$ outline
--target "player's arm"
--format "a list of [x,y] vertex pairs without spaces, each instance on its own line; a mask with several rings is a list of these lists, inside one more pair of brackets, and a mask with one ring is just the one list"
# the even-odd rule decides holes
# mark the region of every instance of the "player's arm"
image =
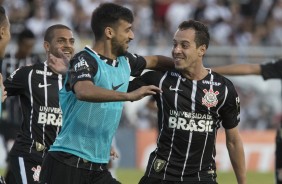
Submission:
[[172,69],[174,69],[175,66],[174,65],[173,59],[169,57],[159,55],[155,55],[153,56],[146,56],[144,57],[146,61],[146,69],[156,70],[161,71],[166,71]]
[[128,93],[122,92],[120,92],[99,87],[93,84],[93,82],[89,81],[78,81],[74,86],[74,91],[76,95],[76,96],[79,100],[91,102],[103,102],[124,101],[134,101],[139,100],[146,96],[150,95],[154,95],[161,92],[159,88],[155,86],[152,85],[148,86],[144,86],[133,91]]
[[93,78],[96,74],[98,70],[98,66],[96,61],[92,57],[87,54],[82,52],[73,58],[70,63],[70,72],[69,70],[70,75],[69,80],[70,78],[70,86],[73,91],[78,99],[82,101],[95,102],[102,102],[125,101],[133,101],[138,100],[148,95],[153,95],[160,92],[159,88],[155,86],[145,86],[135,90],[129,93],[110,90],[97,86],[93,83]]
[[246,173],[245,158],[243,146],[241,138],[237,127],[235,127],[231,129],[225,129],[226,137],[226,144],[229,154],[230,159],[237,179],[238,184],[245,184],[247,183],[246,178]]
[[220,66],[216,67],[212,67],[211,70],[223,75],[260,75],[261,73],[261,68],[260,64],[234,64],[232,65]]

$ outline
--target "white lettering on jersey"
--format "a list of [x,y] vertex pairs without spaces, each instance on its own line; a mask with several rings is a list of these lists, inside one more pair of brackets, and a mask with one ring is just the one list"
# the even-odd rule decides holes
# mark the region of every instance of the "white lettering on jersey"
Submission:
[[222,84],[219,82],[210,81],[206,80],[203,80],[202,83],[205,84],[217,86],[220,86]]
[[91,75],[89,74],[83,74],[85,73],[82,74],[77,77],[78,79],[83,78],[91,78]]
[[36,74],[43,75],[51,76],[52,74],[52,72],[47,72],[39,70],[36,70]]
[[79,62],[75,64],[74,69],[76,71],[81,68],[83,69],[87,67],[88,69],[89,66],[85,60],[82,56],[79,56],[78,58]]
[[40,106],[39,110],[38,121],[39,124],[43,124],[57,126],[62,126],[62,110],[60,108],[54,107]]
[[203,120],[198,120],[198,121],[194,119],[190,119],[189,122],[187,119],[180,117],[174,117],[170,116],[169,119],[169,128],[171,128],[176,129],[189,131],[194,132],[192,131],[199,132],[213,132],[213,127],[212,129],[213,121]]

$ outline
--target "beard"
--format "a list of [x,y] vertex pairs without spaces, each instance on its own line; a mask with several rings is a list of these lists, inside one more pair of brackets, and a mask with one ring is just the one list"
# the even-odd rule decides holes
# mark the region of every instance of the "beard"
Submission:
[[111,40],[112,48],[112,53],[114,53],[117,57],[120,56],[125,56],[127,51],[127,50],[123,48],[123,47],[120,43],[116,38],[114,38]]

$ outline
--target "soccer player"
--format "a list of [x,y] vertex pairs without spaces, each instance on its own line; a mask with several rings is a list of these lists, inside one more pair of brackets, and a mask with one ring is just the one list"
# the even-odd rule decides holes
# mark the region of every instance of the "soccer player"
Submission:
[[[282,59],[278,59],[278,60],[261,64],[236,64],[225,66],[221,66],[212,68],[212,70],[221,74],[226,75],[260,75],[262,76],[264,80],[273,79],[282,79]],[[276,184],[282,184],[282,121],[277,131],[276,138],[276,142],[275,161],[275,172]]]
[[145,174],[141,179],[139,183],[144,184],[167,183],[172,184],[181,183],[186,184],[191,183],[195,184],[200,183],[211,184],[215,184],[217,175],[216,170],[215,156],[216,152],[215,147],[217,131],[221,125],[225,128],[226,138],[226,143],[232,165],[236,175],[238,184],[246,184],[246,173],[243,147],[237,126],[240,120],[239,116],[240,110],[239,98],[231,81],[207,68],[203,67],[203,58],[208,48],[210,36],[207,27],[198,21],[190,20],[181,23],[178,28],[174,36],[173,41],[172,55],[175,63],[175,69],[164,72],[149,71],[140,77],[134,79],[130,86],[129,90],[133,90],[141,86],[148,85],[158,85],[163,92],[159,94],[154,95],[158,108],[158,117],[159,135],[157,141],[157,148],[151,153]]
[[4,84],[7,90],[8,96],[20,96],[21,104],[23,115],[23,120],[22,125],[14,144],[9,154],[8,161],[8,170],[6,178],[6,182],[11,184],[38,183],[42,161],[50,146],[54,141],[60,130],[62,125],[62,112],[59,103],[58,91],[59,92],[63,85],[64,76],[58,73],[57,68],[49,67],[48,64],[54,57],[61,58],[63,54],[68,60],[74,55],[74,44],[75,40],[72,31],[66,25],[57,24],[48,28],[45,33],[44,40],[44,47],[46,54],[46,61],[41,63],[22,67],[13,72],[8,79],[5,80]]
[[93,48],[85,47],[85,49],[75,55],[71,61],[66,83],[60,93],[60,103],[62,107],[63,115],[63,122],[62,130],[51,147],[43,163],[40,178],[41,183],[63,184],[61,183],[76,184],[84,183],[107,184],[121,183],[113,178],[107,168],[107,163],[109,162],[112,139],[115,133],[119,123],[123,107],[123,101],[131,101],[138,100],[147,95],[151,95],[161,91],[155,86],[145,86],[129,93],[127,91],[130,75],[135,76],[140,75],[144,68],[155,69],[166,69],[174,66],[170,58],[159,56],[142,57],[127,52],[129,42],[134,38],[134,34],[132,30],[133,14],[129,9],[113,3],[104,3],[94,10],[91,20],[91,25],[95,38]]
[[[8,17],[7,17],[5,9],[1,6],[0,7],[0,61],[1,63],[5,54],[5,50],[11,38],[10,31],[10,23]],[[3,79],[1,74],[0,73],[0,78],[1,96],[1,102],[2,102],[6,99],[7,95],[5,94],[7,94],[3,85]],[[1,72],[1,67],[0,70]]]
[[[0,64],[2,69],[1,72],[3,76],[3,80],[9,77],[13,71],[20,67],[34,64],[40,62],[40,59],[38,55],[32,53],[36,40],[35,35],[29,29],[25,29],[20,32],[17,38],[17,50],[13,49],[9,49],[9,51],[7,51],[3,60]],[[21,110],[19,96],[13,96],[15,97],[10,97],[3,103],[2,112],[3,115],[1,120],[0,131],[4,136],[6,143],[10,143],[13,142],[16,136],[16,132],[19,130],[22,119],[22,112]],[[9,144],[5,147],[9,147]]]

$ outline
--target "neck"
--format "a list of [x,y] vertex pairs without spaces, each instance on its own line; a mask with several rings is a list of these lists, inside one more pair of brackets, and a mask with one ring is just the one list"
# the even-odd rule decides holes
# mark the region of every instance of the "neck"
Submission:
[[196,67],[192,67],[186,70],[182,71],[181,72],[184,77],[191,80],[201,80],[206,77],[206,76],[208,73],[207,69],[202,66],[204,65],[199,65]]
[[114,60],[118,57],[112,52],[112,44],[111,46],[110,41],[99,41],[97,42],[96,42],[92,48],[94,50],[99,54],[100,54],[110,59]]

